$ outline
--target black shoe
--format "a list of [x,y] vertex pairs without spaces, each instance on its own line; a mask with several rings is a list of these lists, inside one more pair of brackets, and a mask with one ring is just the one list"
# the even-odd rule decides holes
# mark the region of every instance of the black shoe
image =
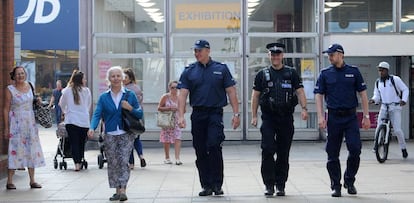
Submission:
[[280,187],[276,187],[276,195],[279,196],[285,196],[285,192],[284,188]]
[[144,158],[143,158],[141,159],[140,160],[140,165],[143,169],[146,165],[146,162]]
[[408,157],[408,154],[406,149],[402,149],[402,155],[404,159]]
[[346,188],[348,193],[348,194],[355,195],[357,194],[357,191],[354,185],[350,185],[344,184],[344,188]]
[[214,187],[213,189],[214,195],[223,195],[224,193],[221,187]]
[[203,189],[200,193],[199,191],[199,196],[211,196],[213,193],[212,189],[206,188],[208,189]]
[[122,193],[124,194],[120,194],[119,197],[119,201],[125,201],[129,199],[127,197],[126,194]]
[[333,197],[341,197],[341,190],[339,189],[333,189],[331,195]]
[[264,194],[266,196],[273,196],[275,192],[274,187],[275,186],[266,186],[266,188]]
[[110,197],[109,200],[112,201],[116,201],[120,200],[120,195],[118,194],[112,194],[114,195]]

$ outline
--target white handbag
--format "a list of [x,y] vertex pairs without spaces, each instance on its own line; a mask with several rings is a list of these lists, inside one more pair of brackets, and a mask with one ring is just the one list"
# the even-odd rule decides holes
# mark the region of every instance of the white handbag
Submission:
[[157,126],[163,128],[174,128],[175,126],[175,112],[171,111],[158,111],[157,116]]

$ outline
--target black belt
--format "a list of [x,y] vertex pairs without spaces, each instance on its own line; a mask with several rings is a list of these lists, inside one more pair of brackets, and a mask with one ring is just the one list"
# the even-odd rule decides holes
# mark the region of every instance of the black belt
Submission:
[[198,106],[193,106],[193,108],[192,106],[193,110],[198,111],[212,111],[221,110],[222,112],[222,107],[214,107]]
[[356,113],[356,108],[351,108],[353,109],[328,109],[328,113],[331,114],[333,114],[337,116],[346,116],[355,115]]

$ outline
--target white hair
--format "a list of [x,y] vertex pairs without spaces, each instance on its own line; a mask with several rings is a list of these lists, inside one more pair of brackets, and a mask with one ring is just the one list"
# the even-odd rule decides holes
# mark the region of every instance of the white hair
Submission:
[[110,74],[114,71],[117,70],[121,73],[122,79],[123,80],[125,79],[125,75],[121,66],[114,66],[110,67],[107,71],[106,76],[106,78],[109,83],[110,79],[109,81],[110,78]]
[[106,75],[107,84],[109,87],[111,83],[110,81],[110,77],[111,73],[115,71],[119,71],[121,73],[121,77],[122,81],[125,79],[125,75],[121,66],[113,66],[111,67],[107,70]]

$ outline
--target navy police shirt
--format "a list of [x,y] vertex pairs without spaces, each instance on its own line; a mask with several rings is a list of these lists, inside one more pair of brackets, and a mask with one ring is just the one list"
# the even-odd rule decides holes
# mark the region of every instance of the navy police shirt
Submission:
[[357,97],[356,92],[360,92],[366,90],[367,87],[359,70],[357,67],[345,64],[342,68],[337,68],[332,65],[322,70],[317,81],[314,91],[315,94],[324,94],[326,103],[328,109],[350,109],[358,107],[358,101]]
[[178,85],[179,89],[183,88],[189,90],[190,94],[190,106],[207,107],[223,107],[227,105],[227,98],[225,89],[229,87],[234,86],[236,83],[231,74],[226,64],[211,60],[206,65],[196,62],[187,66],[181,75]]

